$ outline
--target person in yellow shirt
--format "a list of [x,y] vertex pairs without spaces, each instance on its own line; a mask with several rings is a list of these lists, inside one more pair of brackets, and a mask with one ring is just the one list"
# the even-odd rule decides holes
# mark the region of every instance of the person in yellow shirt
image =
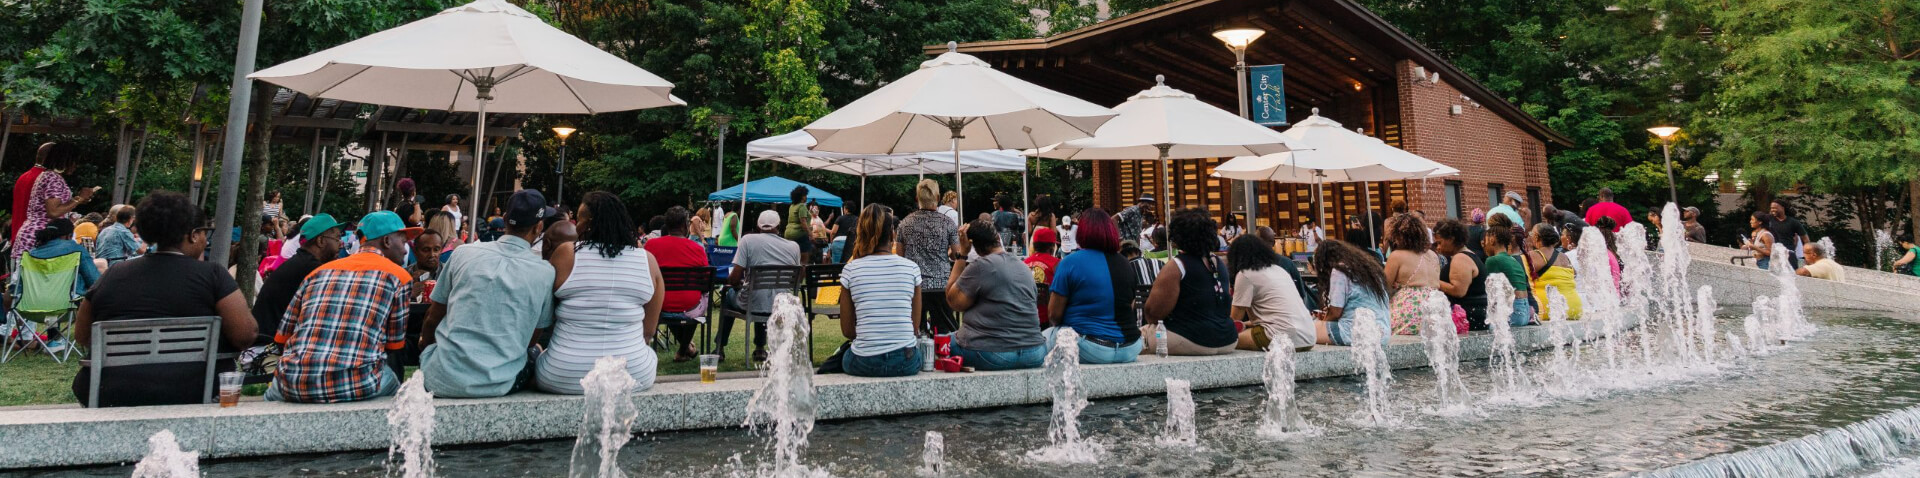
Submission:
[[1845,268],[1834,261],[1829,257],[1819,243],[1808,243],[1802,246],[1806,260],[1806,264],[1795,271],[1797,275],[1845,283]]

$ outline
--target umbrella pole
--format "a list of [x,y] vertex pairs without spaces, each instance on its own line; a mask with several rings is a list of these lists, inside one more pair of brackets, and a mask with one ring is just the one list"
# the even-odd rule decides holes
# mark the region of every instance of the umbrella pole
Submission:
[[[490,77],[479,77],[472,80],[476,89],[477,109],[474,164],[472,180],[472,191],[469,197],[469,203],[477,203],[480,196],[482,166],[484,162],[486,119],[486,102],[491,99],[491,89],[496,81]],[[482,215],[476,210],[468,214],[468,225],[471,230],[478,231],[478,225]]]
[[[1023,168],[1022,173],[1022,209],[1031,217],[1032,211],[1030,208],[1030,203],[1028,183],[1028,173],[1027,168]],[[1023,235],[1021,240],[1029,245],[1025,252],[1030,253],[1033,232],[1035,225],[1028,220],[1025,225]]]
[[1159,149],[1159,161],[1162,166],[1162,171],[1167,177],[1159,182],[1161,187],[1162,196],[1160,200],[1163,207],[1164,214],[1161,219],[1162,223],[1160,226],[1161,230],[1169,232],[1167,243],[1169,252],[1168,261],[1174,260],[1179,248],[1171,240],[1169,228],[1171,221],[1172,198],[1170,194],[1169,184],[1172,180],[1170,165],[1168,154],[1171,144],[1160,144],[1155,146]]
[[[1315,170],[1314,201],[1316,202],[1318,211],[1313,223],[1315,227],[1324,230],[1324,194],[1321,179],[1323,176],[1319,170]],[[1316,240],[1320,238],[1316,237]]]
[[1368,229],[1370,242],[1365,248],[1372,248],[1379,242],[1373,225],[1374,213],[1371,206],[1370,182],[1363,182],[1363,199],[1365,206],[1365,214],[1363,218]]
[[866,203],[865,197],[866,193],[867,174],[863,165],[863,170],[861,174],[860,185],[860,196],[859,209],[856,211],[864,210]]

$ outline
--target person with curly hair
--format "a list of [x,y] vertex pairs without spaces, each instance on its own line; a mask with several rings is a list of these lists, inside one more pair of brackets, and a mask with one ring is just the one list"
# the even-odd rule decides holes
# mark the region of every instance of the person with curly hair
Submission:
[[[633,392],[649,389],[654,383],[658,358],[649,344],[658,327],[667,294],[656,255],[636,246],[638,232],[621,198],[605,191],[592,191],[582,198],[576,215],[580,239],[559,246],[551,260],[555,277],[551,284],[554,298],[551,341],[534,362],[538,389],[550,393],[575,395],[584,393],[582,382],[601,357],[622,357],[626,372],[634,381]],[[686,210],[676,207],[675,232],[684,235],[686,227]],[[694,246],[690,240],[675,236],[685,246]],[[680,343],[685,344],[692,334],[687,332]]]
[[[1362,310],[1368,311],[1382,331],[1389,330],[1390,323],[1386,303],[1387,289],[1385,275],[1380,264],[1372,253],[1343,240],[1329,240],[1322,243],[1310,262],[1311,269],[1318,272],[1318,289],[1324,293],[1326,306],[1314,313],[1316,321],[1316,342],[1320,344],[1350,346],[1354,344],[1353,331],[1355,321],[1360,319]],[[1386,345],[1388,337],[1383,335],[1379,345]]]
[[1312,318],[1294,277],[1281,263],[1282,257],[1272,249],[1271,242],[1263,240],[1258,234],[1242,234],[1230,244],[1227,259],[1233,278],[1231,319],[1247,324],[1238,335],[1236,348],[1241,350],[1264,351],[1277,339],[1282,347],[1293,347],[1303,351],[1314,346]]
[[1218,247],[1217,226],[1206,211],[1194,207],[1174,212],[1166,230],[1179,253],[1171,258],[1154,280],[1146,304],[1146,317],[1150,323],[1142,328],[1149,347],[1158,350],[1157,330],[1165,327],[1168,355],[1215,355],[1231,353],[1237,342],[1237,332],[1230,317],[1232,298],[1228,267],[1214,253]]
[[1400,213],[1387,220],[1385,238],[1390,251],[1384,268],[1391,294],[1390,310],[1393,333],[1401,335],[1419,335],[1422,303],[1439,290],[1441,261],[1432,249],[1423,222],[1409,213]]
[[1466,313],[1469,330],[1487,330],[1487,297],[1485,285],[1489,271],[1484,264],[1483,256],[1466,246],[1473,240],[1467,224],[1454,219],[1442,219],[1434,227],[1435,251],[1447,259],[1445,265],[1441,268],[1440,287],[1452,305],[1459,307]]

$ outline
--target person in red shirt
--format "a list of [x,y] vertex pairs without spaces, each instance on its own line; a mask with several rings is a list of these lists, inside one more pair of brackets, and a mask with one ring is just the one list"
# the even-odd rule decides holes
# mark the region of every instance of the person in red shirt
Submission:
[[[1054,229],[1047,227],[1039,227],[1034,230],[1033,237],[1033,253],[1023,261],[1033,271],[1035,283],[1044,285],[1052,283],[1054,273],[1061,259],[1053,254],[1059,243],[1058,233]],[[1038,309],[1038,318],[1042,324],[1047,324],[1049,319],[1049,311],[1043,307]]]
[[1598,193],[1599,202],[1586,210],[1584,219],[1587,224],[1597,224],[1599,218],[1604,217],[1612,218],[1616,226],[1612,232],[1617,232],[1620,226],[1633,222],[1633,218],[1630,212],[1623,206],[1614,202],[1613,193],[1610,188],[1602,187]]
[[[646,241],[644,249],[653,255],[660,267],[704,267],[709,265],[705,249],[698,243],[689,238],[691,213],[684,207],[674,206],[665,215],[660,237]],[[697,326],[706,314],[707,301],[699,291],[673,291],[665,293],[660,323],[666,326],[681,346],[674,358],[674,362],[685,362],[695,357],[698,352],[692,347],[693,337]]]
[[34,185],[40,175],[46,170],[43,165],[50,153],[56,149],[55,143],[49,142],[39,146],[35,159],[35,164],[18,178],[13,189],[13,199],[9,226],[7,230],[10,238],[13,232],[19,230],[26,217],[27,206]]

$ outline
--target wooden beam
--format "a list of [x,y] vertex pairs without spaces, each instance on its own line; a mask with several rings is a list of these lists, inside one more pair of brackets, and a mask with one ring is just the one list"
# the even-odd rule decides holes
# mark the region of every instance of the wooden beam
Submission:
[[333,130],[350,130],[354,128],[357,121],[352,119],[341,119],[319,118],[300,116],[285,116],[272,119],[275,127],[332,129]]
[[[369,131],[451,135],[469,137],[474,133],[475,129],[472,125],[463,125],[419,123],[405,123],[393,121],[377,121],[372,123]],[[492,126],[485,129],[488,137],[517,137],[520,133],[519,128],[514,127]]]

